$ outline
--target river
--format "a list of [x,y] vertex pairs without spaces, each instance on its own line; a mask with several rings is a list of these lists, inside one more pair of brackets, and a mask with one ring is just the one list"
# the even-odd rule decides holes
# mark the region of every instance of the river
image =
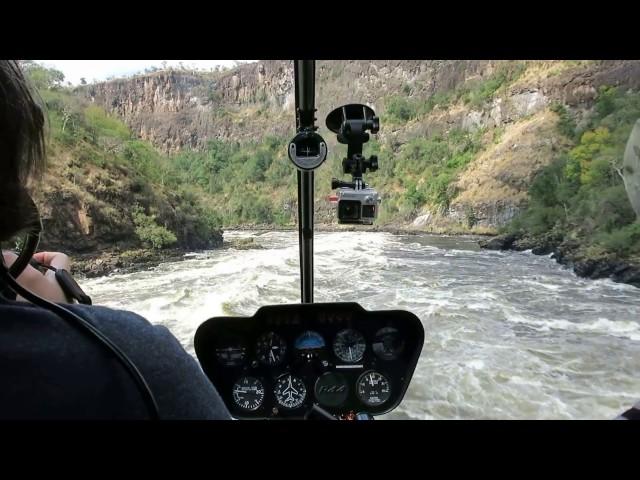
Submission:
[[[548,257],[516,252],[480,251],[474,238],[421,235],[397,235],[375,232],[316,233],[315,244],[315,301],[356,301],[368,309],[407,309],[419,316],[425,328],[425,344],[410,387],[400,407],[381,418],[390,419],[611,419],[640,399],[640,289],[608,280],[583,280]],[[299,302],[299,274],[297,232],[242,232],[225,232],[225,238],[254,237],[259,249],[237,250],[232,248],[194,254],[184,261],[163,264],[152,270],[86,280],[81,284],[97,304],[134,311],[154,323],[166,325],[192,355],[194,330],[206,319],[220,314],[251,315],[262,305]]]

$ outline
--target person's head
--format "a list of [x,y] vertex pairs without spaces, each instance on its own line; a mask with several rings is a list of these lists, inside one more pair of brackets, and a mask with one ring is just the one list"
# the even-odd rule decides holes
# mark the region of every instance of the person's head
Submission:
[[16,61],[0,60],[0,241],[5,241],[11,238],[31,224],[34,220],[34,212],[28,197],[27,186],[29,180],[44,171],[45,152],[44,131],[45,119],[43,110],[35,99],[33,91]]

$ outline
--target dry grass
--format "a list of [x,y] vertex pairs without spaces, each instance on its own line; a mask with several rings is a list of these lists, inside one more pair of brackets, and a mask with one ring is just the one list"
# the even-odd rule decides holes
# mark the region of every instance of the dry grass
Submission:
[[516,203],[526,198],[530,182],[537,171],[549,164],[554,154],[554,150],[565,141],[554,131],[558,116],[550,111],[542,111],[532,117],[507,126],[498,144],[491,144],[477,159],[472,162],[460,176],[457,185],[461,192],[454,203],[465,204],[492,203],[506,199]]
[[556,60],[544,60],[542,61],[529,61],[525,72],[514,83],[509,86],[509,90],[515,91],[530,87],[537,87],[545,80],[571,70],[580,70],[589,65],[592,61]]

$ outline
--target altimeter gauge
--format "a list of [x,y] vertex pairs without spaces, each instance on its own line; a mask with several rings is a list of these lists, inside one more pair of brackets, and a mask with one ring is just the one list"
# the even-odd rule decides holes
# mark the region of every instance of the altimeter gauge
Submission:
[[261,381],[255,377],[247,376],[243,376],[234,383],[232,393],[234,403],[243,410],[254,411],[261,407],[265,394],[265,390]]

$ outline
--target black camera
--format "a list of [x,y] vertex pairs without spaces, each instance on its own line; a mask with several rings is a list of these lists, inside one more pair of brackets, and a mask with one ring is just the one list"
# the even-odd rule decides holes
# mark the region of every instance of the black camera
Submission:
[[371,225],[377,216],[381,199],[377,191],[366,184],[363,179],[363,175],[368,170],[374,173],[378,168],[378,159],[375,155],[366,159],[362,154],[362,147],[369,139],[368,130],[375,134],[379,129],[379,120],[372,109],[366,105],[350,104],[335,109],[328,116],[326,122],[328,129],[337,134],[337,138],[340,143],[348,145],[347,157],[343,159],[342,164],[344,173],[352,175],[352,182],[346,182],[336,179],[332,179],[332,189],[336,189],[338,223],[359,224]]

